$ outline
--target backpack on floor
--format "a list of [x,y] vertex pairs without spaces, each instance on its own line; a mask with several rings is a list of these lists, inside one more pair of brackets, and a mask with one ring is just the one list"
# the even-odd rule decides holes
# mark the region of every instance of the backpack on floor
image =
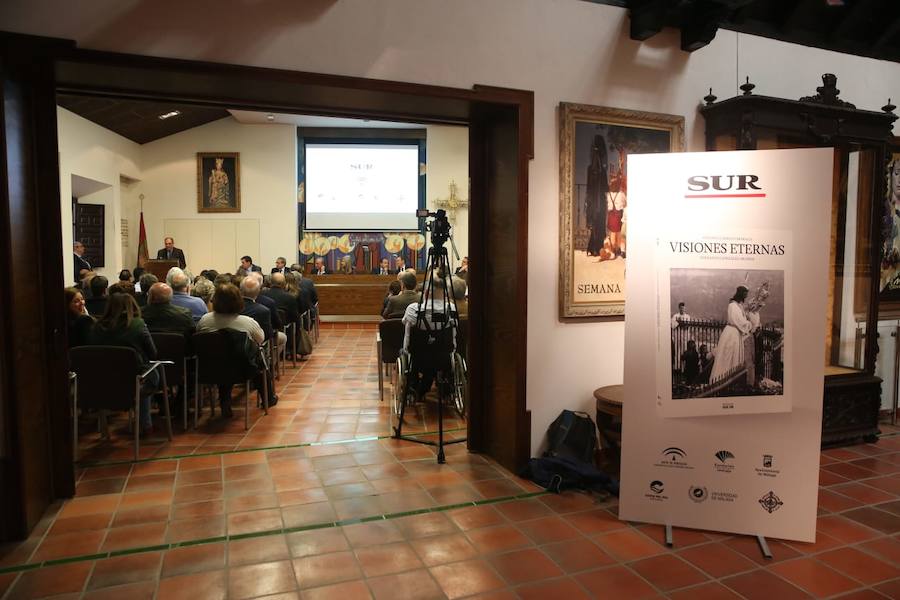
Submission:
[[552,457],[547,456],[540,458],[532,458],[520,475],[557,494],[566,489],[578,489],[599,492],[605,491],[617,496],[619,492],[619,486],[618,481],[599,470],[592,464],[566,457]]
[[594,454],[598,444],[597,437],[597,427],[587,413],[564,410],[548,428],[548,448],[544,455],[546,457],[556,457],[571,458],[592,465],[594,460]]

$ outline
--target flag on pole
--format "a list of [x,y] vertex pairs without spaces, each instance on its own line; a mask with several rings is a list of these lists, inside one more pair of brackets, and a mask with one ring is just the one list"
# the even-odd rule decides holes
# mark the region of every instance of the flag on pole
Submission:
[[147,239],[144,222],[143,212],[141,212],[140,219],[139,242],[137,257],[137,266],[143,268],[149,259],[147,243]]

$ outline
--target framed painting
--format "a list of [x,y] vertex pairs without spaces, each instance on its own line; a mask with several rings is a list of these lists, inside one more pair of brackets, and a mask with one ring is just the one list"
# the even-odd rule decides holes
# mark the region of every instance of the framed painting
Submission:
[[625,313],[625,265],[627,254],[627,182],[626,161],[629,154],[683,151],[684,118],[680,116],[568,103],[561,103],[559,108],[560,130],[560,256],[559,306],[561,319],[599,317],[622,319]]
[[900,312],[900,137],[894,137],[887,146],[885,172],[885,193],[881,232],[882,236],[882,244],[879,291],[879,300],[883,311],[886,307],[892,313]]
[[222,153],[197,153],[197,182],[198,196],[197,201],[198,213],[241,213],[240,186],[240,174],[239,153],[220,152]]

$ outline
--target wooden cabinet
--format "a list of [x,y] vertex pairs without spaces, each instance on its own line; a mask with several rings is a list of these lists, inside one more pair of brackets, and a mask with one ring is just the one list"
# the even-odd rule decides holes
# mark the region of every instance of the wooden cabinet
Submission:
[[882,257],[888,149],[897,107],[888,104],[879,111],[861,110],[840,98],[835,75],[825,74],[814,95],[792,100],[753,94],[754,85],[748,82],[741,86],[742,94],[719,102],[710,92],[700,110],[706,121],[706,150],[730,150],[820,147],[834,147],[835,155],[833,172],[821,174],[834,180],[832,197],[822,201],[831,203],[832,217],[826,328],[825,384],[823,414],[823,446],[877,439],[881,380],[874,375],[878,347],[876,334],[879,302],[880,265]]

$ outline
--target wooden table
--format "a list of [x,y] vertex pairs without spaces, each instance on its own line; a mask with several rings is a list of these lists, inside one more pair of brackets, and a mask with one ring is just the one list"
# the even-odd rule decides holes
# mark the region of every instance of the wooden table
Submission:
[[[318,295],[320,314],[326,316],[364,316],[375,317],[380,316],[383,308],[383,302],[391,282],[397,279],[397,275],[381,275],[361,274],[357,275],[330,274],[326,275],[312,275],[308,276],[315,284]],[[425,276],[420,274],[416,276],[420,282]]]
[[603,451],[604,461],[618,473],[620,466],[622,416],[622,408],[624,396],[624,385],[613,385],[598,388],[593,392],[596,402],[596,414],[597,424],[600,435],[600,444]]

